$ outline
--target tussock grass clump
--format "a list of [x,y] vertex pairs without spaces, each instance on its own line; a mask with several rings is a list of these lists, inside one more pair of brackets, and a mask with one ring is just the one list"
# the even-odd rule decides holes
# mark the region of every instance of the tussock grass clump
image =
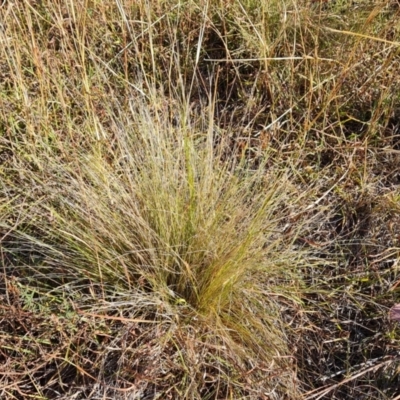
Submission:
[[[42,247],[43,257],[42,265],[35,265],[37,279],[48,284],[50,279],[62,286],[83,282],[96,288],[92,293],[94,304],[85,306],[87,315],[95,314],[100,318],[97,302],[106,301],[113,314],[123,312],[123,319],[155,320],[143,331],[147,338],[157,335],[165,348],[150,350],[143,357],[168,359],[177,329],[182,336],[178,349],[185,366],[179,366],[179,373],[169,378],[173,380],[158,387],[160,365],[145,379],[152,381],[158,391],[177,386],[177,394],[187,390],[187,396],[198,398],[222,391],[235,397],[270,392],[273,397],[294,396],[297,391],[283,326],[279,319],[279,308],[276,296],[290,294],[278,289],[277,283],[293,275],[293,284],[298,285],[295,270],[307,260],[293,244],[295,236],[283,238],[282,228],[295,208],[300,212],[299,198],[290,183],[289,172],[267,164],[269,158],[266,152],[257,169],[242,156],[228,163],[223,161],[226,143],[215,145],[215,127],[208,115],[202,115],[199,123],[191,125],[185,118],[187,110],[177,110],[176,121],[171,121],[155,94],[150,103],[136,104],[132,101],[130,113],[114,117],[112,160],[108,158],[109,148],[101,142],[95,142],[89,151],[77,152],[73,164],[60,166],[47,159],[48,167],[57,178],[60,189],[55,191],[42,184],[45,201],[35,206],[34,214],[43,216],[41,221],[36,218],[30,222],[44,243],[52,243],[52,248]],[[226,388],[210,387],[202,377],[194,385],[192,371],[196,377],[206,372],[209,361],[220,374]],[[187,358],[189,328],[200,334],[201,358]],[[113,307],[109,299],[130,293],[137,301],[130,301],[131,307]],[[157,299],[158,307],[156,312],[139,305],[150,296]],[[249,383],[269,374],[270,378],[257,388]],[[218,349],[220,360],[213,355],[215,345]],[[62,255],[58,265],[53,262],[58,254]],[[81,307],[75,298],[71,298],[76,307]],[[179,375],[182,382],[174,383]],[[134,361],[134,350],[129,360]]]

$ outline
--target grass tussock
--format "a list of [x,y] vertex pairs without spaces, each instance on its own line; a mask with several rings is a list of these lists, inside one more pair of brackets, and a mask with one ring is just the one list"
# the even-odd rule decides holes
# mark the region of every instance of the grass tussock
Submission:
[[0,8],[0,398],[91,399],[388,399],[399,397],[398,326],[387,318],[389,308],[398,301],[399,207],[399,9],[397,1],[359,2],[251,1],[153,2],[149,1],[5,2]]

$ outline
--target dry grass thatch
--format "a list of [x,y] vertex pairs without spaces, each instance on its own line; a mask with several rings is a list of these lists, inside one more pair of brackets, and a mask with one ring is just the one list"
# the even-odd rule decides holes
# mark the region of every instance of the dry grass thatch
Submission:
[[400,145],[400,61],[399,4],[395,1],[345,1],[309,2],[299,0],[170,2],[69,0],[65,1],[2,2],[0,13],[0,398],[12,399],[399,399],[399,329],[396,315],[398,296]]

